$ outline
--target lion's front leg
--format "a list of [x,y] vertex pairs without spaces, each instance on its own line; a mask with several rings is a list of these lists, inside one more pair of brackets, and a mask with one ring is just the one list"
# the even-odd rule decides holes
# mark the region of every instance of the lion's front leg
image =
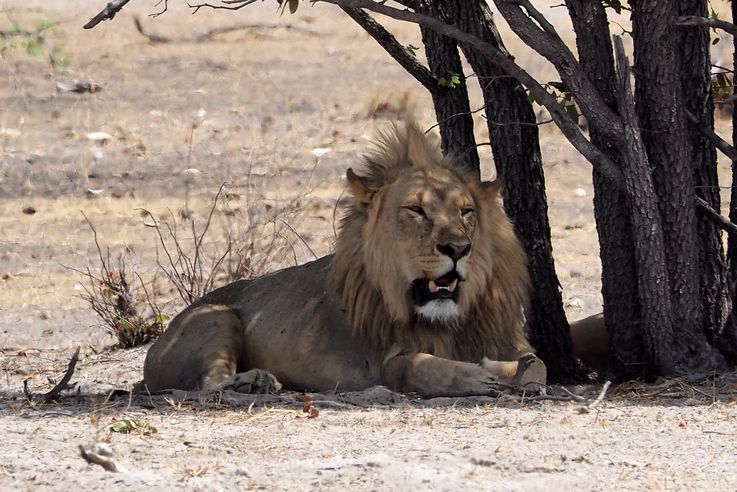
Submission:
[[418,393],[423,397],[471,395],[486,395],[495,393],[494,383],[502,383],[537,389],[546,384],[546,368],[544,363],[533,354],[526,354],[515,361],[493,361],[485,358],[480,364],[445,359],[424,353],[398,355],[386,361],[382,370],[383,383],[395,390]]
[[419,393],[422,397],[486,395],[494,393],[493,385],[498,381],[494,373],[477,364],[446,359],[423,353],[415,354],[394,356],[385,362],[382,369],[382,377],[383,383],[394,390]]

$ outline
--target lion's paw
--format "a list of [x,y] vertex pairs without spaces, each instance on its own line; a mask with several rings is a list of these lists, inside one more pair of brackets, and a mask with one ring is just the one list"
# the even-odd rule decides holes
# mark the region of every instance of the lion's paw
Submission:
[[512,384],[530,389],[543,391],[547,380],[547,370],[543,361],[533,354],[525,354],[517,360],[518,366],[517,371],[512,381]]
[[273,374],[267,371],[260,369],[253,369],[246,372],[235,374],[218,385],[217,389],[223,391],[228,390],[246,394],[265,394],[278,392],[282,386]]

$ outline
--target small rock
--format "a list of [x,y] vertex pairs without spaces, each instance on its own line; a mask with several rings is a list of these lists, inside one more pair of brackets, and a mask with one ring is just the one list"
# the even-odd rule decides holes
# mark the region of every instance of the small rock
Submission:
[[332,151],[332,149],[328,148],[314,148],[311,153],[316,157],[320,157]]
[[100,143],[104,143],[113,138],[112,135],[106,132],[99,131],[97,132],[91,132],[86,134],[86,137],[90,140]]
[[36,209],[34,207],[30,206],[23,208],[23,213],[27,215],[33,215],[36,213]]
[[87,198],[92,199],[100,197],[104,192],[106,190],[102,189],[87,189],[86,194]]

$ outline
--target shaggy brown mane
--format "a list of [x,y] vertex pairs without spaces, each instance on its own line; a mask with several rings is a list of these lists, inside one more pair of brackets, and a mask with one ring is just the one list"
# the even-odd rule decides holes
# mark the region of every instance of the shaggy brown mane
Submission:
[[369,281],[368,269],[375,266],[366,264],[365,246],[378,244],[372,237],[367,237],[366,226],[369,216],[366,205],[356,196],[342,219],[329,279],[331,286],[337,293],[353,329],[378,347],[390,350],[392,346],[458,360],[479,361],[483,356],[504,360],[528,346],[522,328],[529,284],[525,255],[498,201],[498,186],[485,185],[449,157],[443,156],[437,142],[425,136],[416,124],[409,123],[405,125],[395,125],[380,135],[377,144],[364,158],[363,168],[356,174],[349,173],[364,184],[372,198],[381,203],[383,191],[393,185],[399,176],[420,167],[451,173],[467,186],[476,205],[478,220],[478,235],[474,243],[475,267],[463,287],[472,293],[472,299],[462,309],[462,315],[450,323],[430,322],[412,313],[407,316],[399,316],[390,306],[403,300],[388,298],[380,288]]

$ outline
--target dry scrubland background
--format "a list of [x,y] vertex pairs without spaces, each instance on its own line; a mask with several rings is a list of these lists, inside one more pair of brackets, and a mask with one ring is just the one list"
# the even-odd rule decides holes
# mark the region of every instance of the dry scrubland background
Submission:
[[[71,481],[89,488],[155,485],[196,489],[241,488],[410,488],[449,489],[466,485],[502,491],[579,487],[585,490],[636,488],[733,489],[737,478],[727,459],[733,450],[735,412],[731,398],[707,406],[696,392],[676,401],[629,400],[625,389],[619,399],[587,414],[572,404],[521,405],[488,399],[424,405],[392,395],[372,399],[392,404],[363,408],[325,405],[318,419],[302,419],[292,400],[262,401],[252,410],[244,400],[149,403],[106,402],[106,390],[128,387],[140,377],[144,350],[102,352],[113,340],[80,296],[84,279],[72,270],[98,266],[94,237],[81,212],[95,225],[101,247],[110,249],[113,262],[124,249],[166,313],[175,314],[183,304],[156,269],[157,239],[143,208],[159,220],[181,223],[186,210],[201,231],[218,188],[225,182],[224,199],[218,202],[205,247],[214,258],[230,236],[241,247],[255,241],[251,268],[260,273],[329,253],[333,243],[346,167],[360,165],[360,156],[376,129],[409,114],[429,128],[434,122],[429,98],[372,40],[333,7],[302,5],[296,16],[277,16],[274,3],[256,4],[239,12],[203,11],[194,17],[179,1],[155,21],[146,15],[159,9],[150,2],[134,1],[113,20],[86,32],[80,28],[105,2],[27,2],[0,0],[0,30],[9,30],[14,21],[27,30],[40,20],[56,23],[45,35],[49,50],[62,49],[71,72],[63,73],[18,47],[6,51],[0,61],[0,362],[0,430],[7,455],[0,464],[0,486],[62,488]],[[589,166],[550,125],[541,128],[556,265],[570,319],[600,311],[598,249],[592,214]],[[56,407],[30,407],[19,397],[23,379],[42,392],[62,372],[73,347],[81,345],[83,356],[76,373],[83,396]],[[86,465],[77,454],[76,443],[108,442],[129,473],[114,475]],[[219,27],[249,23],[255,25],[201,42],[150,43],[135,30],[131,16],[140,15],[146,29],[178,39]],[[507,44],[521,63],[545,80],[556,80],[550,68],[507,35]],[[108,425],[125,416],[156,426],[157,434],[111,435]],[[103,90],[93,94],[73,94],[56,89],[77,79],[94,80]],[[422,46],[414,26],[388,23],[403,44]],[[562,8],[549,10],[567,38],[572,37]],[[485,177],[494,176],[489,147],[481,147]],[[478,141],[486,141],[485,124],[477,112]],[[262,252],[274,238],[281,246],[267,255]],[[473,108],[482,106],[479,93],[473,93]]]

